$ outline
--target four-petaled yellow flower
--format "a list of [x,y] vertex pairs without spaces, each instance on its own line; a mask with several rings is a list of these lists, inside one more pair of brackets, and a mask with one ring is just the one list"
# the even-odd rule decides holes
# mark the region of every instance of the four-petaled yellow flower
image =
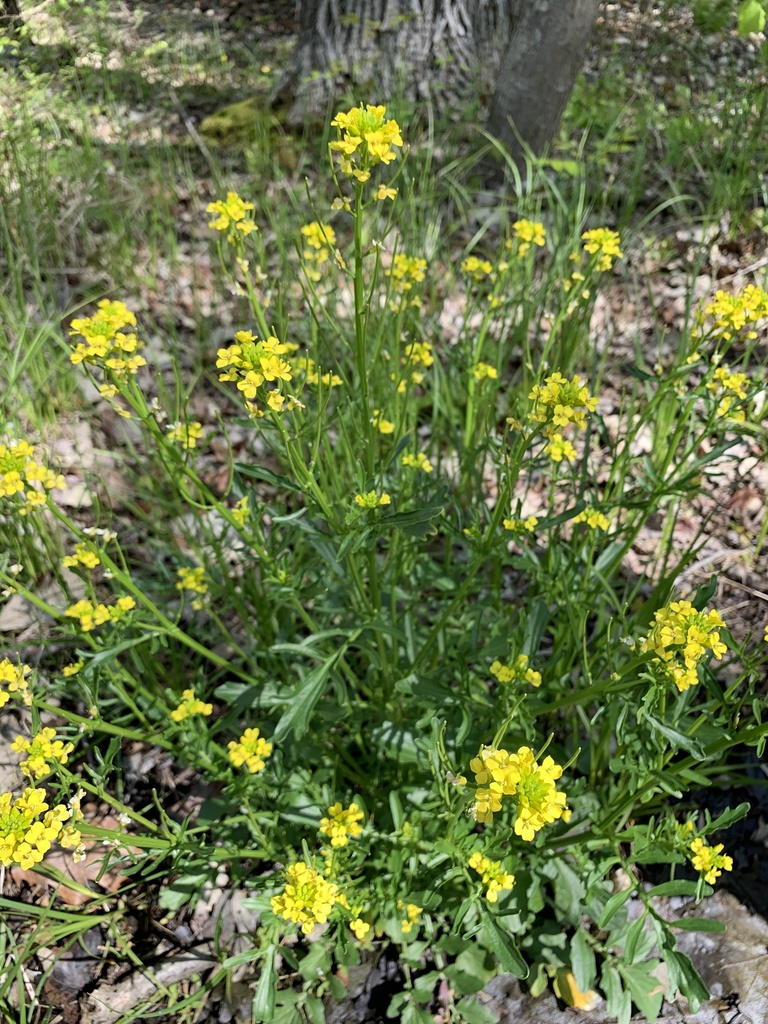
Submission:
[[515,222],[512,226],[518,246],[517,252],[519,258],[525,257],[533,244],[540,247],[545,246],[545,229],[543,224],[526,219],[522,219]]
[[528,667],[529,657],[521,653],[514,661],[504,665],[497,659],[490,665],[490,673],[502,684],[518,681],[526,682],[537,688],[541,685],[542,678],[540,673]]
[[260,736],[259,728],[247,728],[237,741],[229,741],[228,746],[228,755],[231,762],[237,767],[245,765],[251,774],[255,774],[263,770],[265,766],[265,759],[271,755],[274,745]]
[[300,925],[304,934],[310,934],[318,923],[325,923],[336,904],[346,906],[346,898],[341,894],[337,885],[329,881],[312,866],[304,862],[298,862],[287,867],[284,891],[271,899],[271,907],[276,916]]
[[111,607],[101,603],[94,605],[91,601],[84,599],[67,608],[64,613],[66,617],[78,619],[82,631],[87,632],[107,622],[117,622],[136,606],[135,600],[129,596],[122,596]]
[[28,677],[32,670],[30,666],[25,664],[14,665],[9,659],[5,658],[0,662],[0,709],[11,699],[18,697],[26,704],[31,704],[32,698],[28,684]]
[[63,474],[57,474],[33,459],[34,449],[28,441],[0,443],[0,498],[10,498],[8,509],[22,516],[46,504],[46,492],[55,489],[65,489],[66,485]]
[[482,362],[478,362],[474,368],[473,373],[474,376],[477,381],[481,381],[487,379],[493,380],[498,378],[498,371],[492,365]]
[[470,765],[479,787],[471,813],[478,822],[487,824],[492,822],[494,813],[501,811],[503,796],[512,796],[516,806],[515,833],[526,841],[531,841],[545,824],[561,819],[568,822],[571,811],[567,808],[565,794],[557,791],[555,783],[562,776],[562,768],[548,756],[539,766],[531,749],[524,746],[512,754],[505,750],[486,746],[482,748],[480,755],[472,760]]
[[341,172],[353,176],[362,184],[370,178],[370,169],[378,163],[388,164],[396,158],[396,147],[402,147],[403,142],[397,121],[385,119],[386,107],[382,105],[361,105],[346,112],[338,112],[330,124],[338,129],[338,139],[330,143],[330,149],[339,154]]
[[322,817],[319,831],[330,838],[331,847],[342,847],[347,845],[350,837],[358,837],[363,831],[359,823],[363,816],[362,810],[353,802],[346,810],[341,803],[337,802],[328,809],[328,817]]
[[208,204],[206,211],[218,215],[207,224],[212,229],[221,233],[226,233],[228,242],[235,244],[239,238],[246,237],[258,228],[249,216],[249,212],[254,210],[254,204],[242,200],[236,192],[228,192],[225,200],[218,200]]
[[194,688],[183,690],[181,703],[169,715],[173,721],[178,723],[191,716],[199,715],[206,716],[211,716],[213,709],[213,705],[196,698]]
[[434,468],[424,452],[420,452],[416,454],[407,454],[402,456],[401,463],[404,466],[419,470],[425,473],[432,473]]
[[515,882],[515,876],[505,871],[501,862],[494,861],[477,851],[471,855],[468,861],[468,866],[480,874],[482,883],[486,888],[486,899],[491,903],[496,903],[500,892],[512,889]]
[[[76,345],[70,356],[71,362],[75,364],[84,363],[102,366],[118,378],[136,374],[139,368],[146,365],[146,360],[137,353],[142,344],[134,333],[125,333],[122,328],[136,325],[136,316],[121,302],[104,299],[97,304],[97,312],[94,316],[71,320],[70,335],[85,339]],[[102,390],[103,397],[110,398],[118,392],[114,385],[106,385]]]
[[690,845],[690,850],[693,855],[691,861],[693,868],[701,873],[708,884],[713,884],[723,871],[732,871],[733,862],[731,857],[722,853],[723,844],[719,844],[714,847],[709,847],[702,838],[696,838]]
[[609,529],[610,525],[610,520],[605,514],[590,506],[588,506],[573,518],[573,524],[585,523],[587,527],[593,530],[600,530],[605,531]]
[[63,765],[67,762],[69,753],[74,749],[74,744],[70,742],[66,743],[57,739],[55,729],[48,727],[40,730],[37,735],[29,739],[18,735],[10,747],[14,752],[28,755],[19,765],[21,771],[25,774],[36,779],[40,779],[51,772],[51,762],[56,761]]
[[533,533],[536,529],[538,522],[536,515],[530,515],[524,519],[504,519],[502,525],[505,530],[515,532],[526,532]]
[[358,917],[350,923],[350,928],[354,934],[358,941],[364,941],[368,936],[371,931],[372,926]]
[[491,274],[493,269],[492,265],[489,261],[480,259],[474,256],[471,256],[464,259],[461,264],[461,270],[478,282],[482,281]]
[[395,427],[394,422],[388,420],[383,417],[378,409],[374,409],[373,412],[372,424],[382,435],[390,435],[394,433]]
[[184,450],[194,449],[203,432],[202,424],[197,421],[185,423],[179,422],[173,424],[168,427],[168,439],[173,442],[179,443]]
[[716,416],[727,416],[738,422],[744,422],[746,415],[745,411],[735,400],[744,401],[747,397],[747,389],[751,383],[749,377],[744,373],[732,371],[727,365],[721,365],[714,371],[713,380],[706,384],[707,390],[716,398],[720,399],[716,412]]
[[0,794],[0,864],[6,867],[16,863],[25,871],[42,860],[54,841],[64,848],[78,848],[82,842],[80,832],[70,825],[65,825],[72,815],[72,811],[62,804],[49,808],[44,789],[27,787],[15,801],[11,793]]
[[379,507],[391,504],[391,499],[389,494],[383,491],[381,495],[377,494],[375,490],[362,494],[357,494],[354,499],[356,504],[362,508],[371,510]]
[[581,236],[584,243],[584,250],[591,255],[598,255],[597,267],[601,271],[609,270],[612,266],[614,258],[622,258],[623,254],[620,248],[620,237],[618,233],[606,228],[587,230]]
[[698,683],[697,665],[710,650],[719,660],[727,650],[727,646],[720,638],[719,628],[726,625],[716,610],[698,612],[688,600],[672,602],[667,606],[655,612],[653,625],[641,647],[642,653],[655,652],[651,662],[663,679],[671,679],[681,692]]
[[[407,903],[405,906],[406,917],[401,922],[401,929],[404,934],[410,934],[417,922],[424,908],[412,903]],[[404,905],[401,900],[398,903],[398,909],[402,909]]]
[[77,543],[73,555],[65,556],[62,561],[63,566],[68,567],[75,567],[82,566],[88,569],[95,569],[100,563],[100,559],[98,554],[88,548],[87,544],[83,543]]

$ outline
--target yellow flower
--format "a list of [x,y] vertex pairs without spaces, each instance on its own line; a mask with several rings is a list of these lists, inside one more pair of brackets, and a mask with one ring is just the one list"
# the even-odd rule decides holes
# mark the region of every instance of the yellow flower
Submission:
[[375,201],[382,201],[386,199],[394,200],[397,194],[398,190],[394,188],[388,187],[383,184],[381,184],[374,196]]
[[698,683],[697,665],[709,650],[719,659],[727,650],[727,646],[720,638],[719,628],[726,625],[716,610],[698,612],[689,601],[676,601],[655,612],[653,626],[640,648],[643,653],[654,652],[651,662],[662,679],[670,679],[681,692]]
[[569,440],[564,439],[560,433],[554,433],[549,437],[549,442],[545,447],[544,451],[554,462],[558,463],[564,460],[571,463],[576,457],[576,450],[573,445]]
[[212,703],[206,703],[196,698],[194,689],[189,688],[183,691],[182,696],[182,700],[175,710],[171,711],[170,716],[174,722],[178,723],[191,716],[197,715],[210,716],[213,710]]
[[329,837],[333,848],[342,847],[347,845],[350,837],[358,837],[363,831],[358,822],[363,818],[363,811],[353,802],[346,810],[339,801],[328,809],[328,817],[322,817],[319,831]]
[[306,243],[316,250],[320,250],[325,246],[334,247],[336,244],[336,236],[334,230],[330,225],[317,222],[313,222],[306,225],[301,228],[301,234],[306,238]]
[[723,844],[719,844],[714,847],[709,847],[702,838],[696,838],[690,845],[690,850],[693,855],[691,861],[693,868],[701,873],[708,884],[713,884],[723,871],[732,871],[733,863],[731,856],[722,854]]
[[[404,934],[410,934],[417,922],[424,908],[412,903],[405,904],[406,917],[401,922],[401,929]],[[398,908],[402,909],[403,905],[402,902],[398,902]]]
[[531,247],[531,245],[544,246],[545,242],[545,230],[543,224],[525,219],[523,219],[515,222],[512,226],[518,245],[518,257],[522,258],[527,254]]
[[486,260],[481,260],[473,255],[464,259],[461,264],[461,270],[471,277],[478,282],[483,280],[491,274],[493,269],[492,264]]
[[62,563],[65,567],[76,567],[81,565],[88,569],[96,568],[100,563],[100,558],[95,552],[91,551],[85,543],[77,543],[74,554],[63,558]]
[[9,659],[5,658],[0,662],[0,709],[12,698],[18,697],[22,699],[25,704],[30,704],[32,700],[27,678],[31,672],[31,667],[25,664],[14,665]]
[[581,237],[584,242],[584,250],[591,255],[598,255],[598,269],[602,271],[609,270],[612,266],[614,258],[622,258],[623,254],[620,248],[620,237],[618,233],[606,228],[600,228],[584,232]]
[[19,767],[24,774],[39,779],[51,772],[50,761],[57,761],[61,764],[66,764],[69,754],[74,748],[74,744],[55,739],[56,734],[55,729],[49,727],[41,729],[35,737],[28,739],[18,735],[11,745],[11,749],[17,753],[27,753],[27,758],[20,763]]
[[78,830],[64,824],[71,816],[71,811],[62,804],[49,809],[44,789],[27,787],[15,801],[10,793],[0,794],[0,864],[7,866],[18,864],[24,871],[42,861],[53,842],[58,841],[61,846],[70,847],[79,845],[81,836]]
[[748,341],[758,337],[754,325],[768,316],[768,293],[758,286],[748,285],[734,296],[721,290],[717,291],[714,299],[697,315],[694,336],[700,336],[703,332],[705,319],[709,316],[713,321],[711,331],[714,336],[729,341],[747,325],[751,328],[743,335]]
[[84,599],[67,608],[64,613],[66,617],[78,619],[82,631],[87,632],[107,622],[115,622],[121,619],[125,613],[135,608],[135,600],[129,596],[123,596],[116,601],[114,605],[108,606],[101,604],[94,605],[88,600]]
[[10,498],[9,509],[23,516],[46,503],[45,492],[54,489],[65,489],[66,485],[63,475],[57,474],[33,459],[34,450],[30,442],[23,441],[8,444],[0,443],[0,498]]
[[426,259],[405,255],[407,254],[399,253],[394,256],[391,266],[384,273],[390,278],[394,292],[404,293],[411,290],[415,284],[424,282],[427,263]]
[[478,362],[473,371],[474,376],[477,381],[481,381],[487,379],[498,379],[498,373],[496,368],[488,364],[482,362]]
[[[84,338],[75,347],[69,358],[73,364],[85,363],[104,366],[118,378],[129,374],[134,375],[141,366],[146,365],[144,358],[136,353],[141,344],[135,334],[122,332],[123,327],[136,325],[136,316],[120,301],[101,300],[98,304],[95,316],[71,320],[70,335]],[[110,398],[118,391],[113,385],[106,385],[102,391],[103,397]]]
[[208,213],[212,213],[218,215],[212,220],[207,225],[214,230],[227,235],[227,241],[233,244],[237,241],[238,237],[246,237],[258,228],[249,216],[249,212],[254,210],[254,204],[242,200],[236,192],[228,192],[225,200],[219,200],[209,203],[206,209]]
[[530,515],[524,519],[504,519],[502,524],[504,529],[508,531],[519,532],[525,531],[531,533],[535,531],[539,521],[535,515]]
[[411,454],[404,455],[401,460],[402,465],[408,467],[427,473],[433,472],[433,466],[424,453],[420,452],[415,455]]
[[486,897],[489,902],[494,903],[498,901],[499,892],[513,888],[515,881],[515,875],[504,871],[503,865],[486,857],[479,852],[474,852],[468,861],[468,866],[480,874],[483,886],[487,886]]
[[562,776],[562,769],[548,756],[539,766],[530,748],[523,746],[514,754],[502,749],[483,747],[479,756],[471,761],[470,766],[480,787],[476,792],[476,799],[471,811],[473,817],[479,822],[488,824],[502,808],[502,797],[513,796],[516,807],[515,833],[527,842],[533,840],[537,831],[559,818],[568,821],[570,817],[565,794],[556,790],[555,782]]
[[372,926],[358,917],[350,923],[350,927],[358,941],[365,941],[371,930]]
[[203,428],[201,422],[194,422],[184,423],[178,422],[168,426],[168,439],[173,442],[179,443],[183,449],[187,450],[194,449],[203,432]]
[[330,149],[339,154],[341,172],[353,176],[362,184],[370,178],[370,168],[381,162],[388,165],[396,156],[395,147],[402,147],[403,143],[398,122],[385,119],[386,108],[382,105],[361,105],[346,112],[338,112],[330,124],[338,129],[338,139],[330,143]]
[[287,867],[284,891],[271,899],[271,907],[276,916],[300,925],[304,934],[310,934],[317,924],[326,922],[336,903],[344,905],[346,902],[337,885],[328,881],[315,868],[304,862],[298,862]]
[[242,529],[250,516],[249,496],[245,496],[237,502],[232,510],[232,517]]
[[81,658],[74,662],[64,666],[61,671],[65,678],[74,676],[80,672],[84,665],[83,659]]
[[383,435],[390,435],[394,433],[395,425],[393,422],[386,419],[381,415],[379,410],[375,409],[374,408],[372,422],[375,428]]
[[183,567],[176,571],[178,579],[176,585],[176,589],[183,592],[186,591],[202,594],[206,594],[208,590],[208,586],[204,579],[205,571],[203,567],[197,567],[193,568]]
[[550,426],[554,429],[561,429],[572,423],[580,429],[586,428],[586,412],[594,412],[597,406],[597,398],[589,395],[588,389],[579,376],[574,376],[570,381],[557,372],[545,378],[544,385],[535,385],[527,397],[535,404],[528,416],[529,420]]
[[258,728],[250,728],[245,730],[238,741],[229,741],[228,746],[228,755],[231,762],[237,767],[245,765],[251,774],[255,774],[263,770],[265,766],[265,759],[271,755],[273,747],[272,743],[267,742],[260,736]]
[[384,491],[381,495],[377,495],[376,491],[373,490],[365,494],[357,494],[354,499],[356,504],[360,507],[366,509],[374,509],[380,506],[385,506],[391,504],[391,497]]
[[590,506],[587,506],[584,510],[577,515],[573,520],[573,524],[584,523],[591,529],[595,530],[599,529],[605,531],[609,529],[610,525],[610,521],[607,516]]
[[504,665],[497,659],[490,665],[490,672],[499,682],[503,684],[515,681],[524,681],[535,687],[541,686],[542,677],[540,673],[528,667],[529,660],[527,655],[521,654],[514,661]]

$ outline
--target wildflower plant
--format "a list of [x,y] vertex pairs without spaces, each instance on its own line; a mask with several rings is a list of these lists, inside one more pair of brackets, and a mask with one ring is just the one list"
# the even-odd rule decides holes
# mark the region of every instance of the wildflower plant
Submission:
[[[701,539],[675,546],[674,526],[757,418],[755,399],[765,370],[734,337],[754,346],[768,316],[761,291],[703,306],[663,375],[638,370],[622,400],[624,437],[606,456],[599,366],[586,358],[589,319],[602,275],[618,272],[626,244],[612,228],[588,228],[581,214],[563,229],[525,208],[497,244],[441,267],[409,228],[415,210],[401,127],[382,105],[359,105],[331,119],[329,202],[319,186],[294,229],[289,281],[304,280],[266,299],[260,267],[271,257],[257,194],[211,199],[206,220],[241,317],[219,348],[208,346],[206,374],[226,413],[206,428],[189,415],[179,367],[166,379],[140,355],[141,319],[120,301],[106,300],[71,323],[72,360],[145,438],[143,476],[158,502],[176,502],[173,531],[150,509],[142,542],[162,555],[154,563],[118,535],[96,535],[53,499],[46,468],[25,476],[32,444],[9,440],[0,451],[4,501],[33,490],[67,539],[61,558],[86,590],[46,609],[67,652],[50,658],[54,704],[26,667],[8,658],[0,663],[0,706],[32,705],[35,731],[15,746],[35,787],[0,798],[0,860],[38,865],[53,842],[76,852],[90,828],[68,787],[101,794],[91,765],[117,766],[122,743],[151,744],[203,779],[217,795],[181,822],[168,815],[154,795],[135,808],[108,793],[127,830],[107,837],[130,861],[130,878],[163,879],[160,907],[183,914],[224,865],[260,920],[247,949],[223,959],[204,984],[209,992],[249,960],[258,968],[254,1020],[323,1020],[323,995],[343,996],[343,971],[361,960],[361,946],[396,950],[406,979],[388,1014],[415,1022],[432,1020],[440,991],[455,992],[454,1020],[480,1020],[477,979],[512,971],[540,993],[551,978],[575,974],[580,990],[599,989],[616,1018],[627,1019],[632,1003],[651,1021],[661,1009],[661,991],[651,974],[664,960],[670,982],[696,1008],[706,992],[654,898],[669,892],[699,900],[732,868],[727,827],[748,811],[740,804],[714,820],[690,802],[741,755],[761,754],[768,734],[761,681],[768,658],[762,639],[736,639],[716,606],[715,582],[684,583]],[[463,292],[464,312],[450,343],[438,331],[436,279],[449,271]],[[627,557],[651,516],[664,520],[664,542],[639,579],[627,570]],[[646,889],[642,870],[655,863],[690,873]],[[16,573],[0,569],[8,591],[35,596]],[[650,452],[638,461],[631,444],[642,429],[650,434]],[[27,519],[10,517],[22,563]],[[233,422],[251,441],[235,446],[227,433]],[[615,894],[613,880],[621,867],[631,886]],[[642,916],[631,921],[627,904],[635,892]],[[39,729],[42,711],[62,724]]]

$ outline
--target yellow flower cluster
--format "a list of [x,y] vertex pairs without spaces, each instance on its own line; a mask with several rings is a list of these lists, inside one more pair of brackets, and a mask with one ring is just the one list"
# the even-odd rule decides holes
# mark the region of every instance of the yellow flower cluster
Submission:
[[496,903],[500,892],[513,889],[515,881],[515,875],[505,872],[501,862],[491,860],[483,855],[479,851],[472,854],[468,861],[468,866],[480,874],[482,883],[486,888],[486,898],[491,903]]
[[234,244],[241,238],[246,237],[252,232],[258,229],[249,214],[255,208],[253,203],[243,201],[236,192],[228,192],[225,200],[218,200],[208,204],[206,212],[216,214],[215,218],[208,223],[209,227],[221,233],[225,233],[230,244]]
[[418,470],[427,473],[433,473],[433,467],[425,453],[421,452],[414,454],[407,454],[401,457],[401,465]]
[[[402,294],[412,291],[415,284],[421,284],[425,279],[425,272],[427,268],[427,260],[399,253],[394,256],[391,266],[385,270],[386,276],[390,277],[393,291]],[[410,304],[418,307],[423,303],[419,296],[412,296]],[[398,307],[396,303],[392,303],[391,308],[396,312]]]
[[74,748],[74,744],[70,742],[66,743],[57,739],[55,729],[48,727],[42,729],[37,735],[29,739],[18,735],[10,747],[15,752],[29,755],[20,764],[21,772],[38,780],[51,772],[51,761],[57,761],[61,764],[66,764],[69,754]]
[[[136,354],[141,345],[134,333],[124,333],[123,328],[136,325],[136,316],[121,302],[104,299],[97,304],[96,316],[72,320],[70,327],[70,335],[83,337],[84,341],[78,343],[69,358],[73,364],[86,363],[103,366],[118,378],[135,372],[147,363],[142,356]],[[117,390],[108,386],[103,393],[105,397],[112,397]]]
[[655,612],[655,622],[641,647],[643,653],[654,652],[653,663],[663,670],[663,674],[672,680],[681,692],[698,683],[697,665],[709,649],[719,660],[727,650],[726,644],[720,640],[719,628],[726,625],[716,610],[698,612],[688,600],[674,602]]
[[620,237],[618,233],[606,228],[600,228],[585,231],[581,237],[584,242],[583,248],[588,254],[598,256],[597,266],[600,271],[606,271],[611,269],[614,259],[624,257],[620,247]]
[[481,282],[491,274],[493,269],[492,265],[489,261],[480,259],[474,256],[471,256],[464,259],[461,264],[461,270],[477,282]]
[[503,520],[503,528],[508,531],[517,532],[526,532],[533,533],[538,525],[538,518],[534,515],[530,515],[524,519],[516,519],[512,518]]
[[90,550],[86,544],[82,543],[78,543],[75,548],[73,555],[65,556],[62,561],[63,566],[68,567],[77,567],[82,566],[87,569],[93,569],[100,565],[100,559],[97,553]]
[[78,619],[82,630],[87,632],[107,622],[117,622],[128,612],[136,606],[134,599],[128,595],[118,598],[115,604],[108,606],[102,603],[95,605],[89,600],[84,599],[67,608],[64,614],[68,617]]
[[492,822],[493,814],[501,811],[503,796],[513,797],[516,807],[515,834],[527,841],[533,840],[536,833],[546,824],[562,818],[566,823],[570,818],[570,811],[566,805],[566,794],[557,791],[555,783],[562,776],[562,768],[548,756],[539,766],[531,749],[524,746],[511,755],[507,750],[484,746],[479,756],[471,760],[470,765],[479,788],[471,812],[476,821],[487,824]]
[[250,515],[249,497],[247,495],[237,501],[231,512],[233,518],[240,527],[243,528]]
[[11,793],[0,794],[0,864],[7,866],[17,863],[24,871],[41,862],[54,841],[64,848],[79,848],[81,843],[81,833],[70,825],[65,825],[72,815],[71,810],[62,804],[49,808],[44,789],[28,787],[14,800]]
[[283,892],[271,898],[271,907],[276,916],[300,925],[304,934],[310,934],[318,923],[325,923],[336,904],[346,906],[347,901],[335,883],[330,882],[314,868],[305,862],[298,862],[289,866],[286,871],[286,880]]
[[304,237],[306,247],[303,251],[303,257],[307,265],[306,271],[308,276],[311,280],[318,281],[321,277],[319,269],[330,257],[332,248],[336,246],[336,234],[329,224],[313,222],[301,227],[301,233]]
[[229,741],[228,746],[228,758],[237,768],[245,765],[250,774],[255,774],[263,770],[265,766],[265,759],[271,755],[273,748],[273,744],[268,742],[261,736],[258,728],[247,728],[237,741]]
[[570,381],[557,372],[545,378],[544,385],[535,385],[527,397],[534,403],[532,411],[528,415],[529,420],[541,424],[544,434],[549,439],[544,451],[553,461],[559,462],[563,460],[572,461],[577,454],[571,442],[564,438],[562,431],[570,425],[583,430],[586,426],[586,412],[594,412],[597,405],[597,398],[589,395],[588,389],[577,374]]
[[294,361],[294,366],[297,371],[303,371],[305,375],[305,379],[307,383],[314,386],[333,387],[341,386],[343,382],[342,378],[336,373],[326,372],[321,375],[318,371],[315,361],[308,357],[302,357]]
[[[22,516],[46,503],[46,492],[55,489],[65,489],[66,485],[62,474],[57,474],[34,460],[34,447],[26,441],[8,444],[0,443],[0,497],[12,498],[15,510]],[[20,502],[15,501],[18,495]]]
[[[397,390],[398,394],[403,394],[407,390],[408,380],[413,384],[418,385],[422,384],[424,380],[424,371],[433,365],[434,359],[432,348],[429,342],[411,342],[405,346],[401,364],[403,375],[398,383]],[[394,372],[390,379],[395,380]]]
[[68,664],[62,667],[61,671],[62,677],[69,678],[75,676],[81,671],[84,666],[84,660],[81,658],[76,661]]
[[591,506],[588,506],[572,520],[573,524],[585,523],[589,529],[607,531],[610,526],[610,521],[607,516]]
[[385,506],[391,504],[391,499],[390,495],[383,491],[381,495],[377,495],[376,491],[373,490],[364,494],[357,494],[354,499],[356,504],[361,508],[369,510],[375,509],[381,506]]
[[756,339],[758,335],[754,325],[768,316],[768,292],[755,285],[749,285],[733,296],[721,290],[717,291],[713,300],[705,306],[703,312],[697,316],[694,337],[699,336],[704,332],[704,323],[707,317],[712,320],[711,332],[716,337],[729,341],[745,327],[750,328],[743,337],[748,340]]
[[5,657],[0,663],[0,709],[12,698],[19,697],[27,705],[31,704],[32,699],[28,684],[28,677],[31,672],[31,667],[25,664],[15,665]]
[[194,688],[183,690],[181,703],[169,714],[172,720],[177,723],[181,722],[187,718],[194,715],[211,716],[213,709],[213,705],[196,698]]
[[713,884],[723,871],[732,871],[733,863],[731,856],[722,854],[723,844],[719,844],[714,847],[709,847],[702,838],[696,838],[690,845],[690,850],[693,855],[691,861],[693,868],[701,873],[708,884]]
[[713,380],[707,383],[706,387],[714,397],[720,400],[717,409],[717,416],[728,416],[738,422],[743,422],[746,417],[744,409],[740,408],[733,409],[734,399],[745,400],[750,381],[746,374],[732,371],[729,367],[724,365],[717,368],[713,375]]
[[233,381],[247,400],[247,409],[253,414],[258,414],[260,410],[253,401],[261,387],[267,383],[278,385],[265,391],[266,403],[273,412],[282,412],[287,403],[287,409],[295,408],[298,403],[292,396],[284,396],[279,389],[282,382],[290,382],[293,378],[293,366],[281,356],[295,350],[295,346],[280,342],[274,335],[260,341],[251,331],[238,331],[235,336],[236,344],[218,350],[216,366],[225,372],[219,373],[219,381]]
[[420,916],[423,911],[422,907],[412,903],[403,904],[401,900],[398,903],[398,909],[405,909],[406,917],[400,921],[401,929],[404,934],[410,934],[414,927],[417,923]]
[[363,811],[353,802],[346,810],[339,801],[328,809],[328,816],[321,819],[319,831],[330,838],[330,845],[334,848],[342,847],[347,845],[350,837],[358,837],[363,830],[359,823],[363,816]]
[[394,147],[402,147],[403,143],[398,123],[394,120],[385,120],[386,106],[361,105],[346,112],[338,112],[331,122],[331,126],[338,129],[338,139],[330,143],[330,149],[339,154],[341,173],[353,176],[362,184],[370,178],[370,169],[378,163],[389,164],[397,155]]
[[207,593],[208,586],[204,578],[204,567],[198,567],[192,568],[186,567],[181,567],[177,572],[178,580],[176,584],[176,589],[180,591],[188,591],[201,594]]
[[473,375],[477,381],[487,380],[493,380],[498,378],[498,373],[495,367],[489,364],[482,362],[478,362],[473,369]]
[[194,449],[203,432],[202,424],[197,421],[184,423],[180,422],[169,425],[168,430],[168,439],[172,442],[180,444],[184,450]]
[[373,416],[371,421],[374,427],[383,435],[390,435],[394,433],[395,427],[394,422],[387,420],[378,409],[373,409]]
[[521,654],[512,662],[504,664],[497,659],[490,665],[490,673],[502,684],[518,681],[526,682],[537,688],[541,685],[542,678],[540,673],[528,667],[529,659],[527,655]]
[[[515,221],[512,227],[517,245],[517,254],[519,258],[525,257],[533,245],[540,247],[544,246],[546,234],[544,224],[526,219]],[[507,248],[511,248],[513,243],[511,239],[506,243]]]

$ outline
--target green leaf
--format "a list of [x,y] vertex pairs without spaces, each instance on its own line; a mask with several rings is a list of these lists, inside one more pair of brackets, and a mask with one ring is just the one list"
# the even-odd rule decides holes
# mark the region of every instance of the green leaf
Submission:
[[378,727],[371,731],[370,738],[372,748],[384,753],[390,758],[401,763],[420,763],[422,756],[417,746],[412,732],[389,721],[385,721]]
[[634,961],[638,945],[644,930],[646,915],[644,911],[640,917],[635,920],[630,927],[626,939],[624,949],[624,957],[629,965]]
[[658,966],[659,961],[655,959],[631,966],[623,966],[621,970],[632,999],[636,1006],[645,1016],[648,1021],[655,1021],[660,1011],[664,993],[664,986],[651,972]]
[[529,973],[528,966],[522,957],[516,945],[507,932],[502,929],[492,915],[482,908],[481,913],[485,935],[489,945],[497,960],[502,971],[513,974],[520,979],[525,979]]
[[585,993],[592,989],[596,979],[596,964],[594,952],[587,939],[583,929],[579,927],[571,943],[571,964],[576,983],[580,991]]
[[[698,882],[684,880],[680,879],[662,883],[651,888],[648,892],[648,897],[671,896],[696,896],[698,889]],[[713,891],[710,887],[705,894],[708,895]]]
[[694,756],[699,759],[704,759],[705,756],[704,751],[700,743],[692,737],[662,722],[651,715],[646,713],[644,717],[654,730],[658,732],[668,740],[675,750],[682,748],[688,751]]
[[259,479],[272,484],[276,487],[296,491],[300,493],[304,493],[302,490],[295,482],[284,476],[279,475],[262,466],[239,463],[235,463],[234,467],[236,471],[247,477]]
[[210,872],[200,872],[202,873],[184,875],[174,880],[166,887],[161,890],[158,902],[160,907],[165,910],[176,911],[190,901],[193,896],[197,897],[204,882],[209,878]]
[[496,1024],[498,1019],[496,1013],[473,998],[464,997],[456,1005],[457,1019],[464,1021],[468,1024]]
[[708,834],[722,829],[726,829],[736,822],[744,818],[748,813],[751,805],[747,802],[743,802],[733,809],[728,808],[720,815],[715,819],[707,824],[701,831],[702,834]]
[[671,928],[687,931],[714,932],[722,932],[726,931],[726,925],[719,921],[711,919],[705,919],[694,917],[690,917],[668,922]]
[[260,958],[264,955],[264,951],[259,948],[253,948],[234,955],[224,960],[221,966],[227,969],[232,969],[252,962]]
[[604,930],[615,915],[631,897],[633,892],[633,887],[631,887],[619,891],[609,898],[604,907],[597,922],[598,926]]
[[541,601],[536,601],[527,615],[521,653],[533,658],[539,650],[541,638],[550,616],[550,609],[548,603]]
[[276,987],[277,981],[275,969],[275,963],[278,947],[272,944],[267,947],[261,972],[252,1007],[253,1020],[262,1024],[269,1024],[274,1016]]
[[444,506],[431,506],[397,513],[384,517],[379,526],[383,529],[387,527],[394,527],[411,536],[422,538],[432,535],[437,532],[437,527],[434,523],[444,512]]
[[629,1024],[631,1013],[631,999],[629,993],[623,989],[621,977],[614,967],[604,961],[601,973],[601,986],[607,1001],[607,1007],[609,1015],[616,1020],[616,1024]]
[[758,0],[745,0],[738,8],[738,30],[740,35],[744,36],[763,31],[766,21],[766,14],[761,4]]
[[313,711],[326,688],[328,678],[342,652],[338,651],[326,661],[310,671],[300,684],[285,712],[278,722],[274,732],[274,740],[278,742],[292,730],[296,739],[300,739],[306,731]]
[[665,950],[663,955],[669,970],[670,981],[689,1002],[691,1011],[695,1014],[700,1007],[701,1003],[709,998],[710,994],[691,961],[687,955],[676,950]]

